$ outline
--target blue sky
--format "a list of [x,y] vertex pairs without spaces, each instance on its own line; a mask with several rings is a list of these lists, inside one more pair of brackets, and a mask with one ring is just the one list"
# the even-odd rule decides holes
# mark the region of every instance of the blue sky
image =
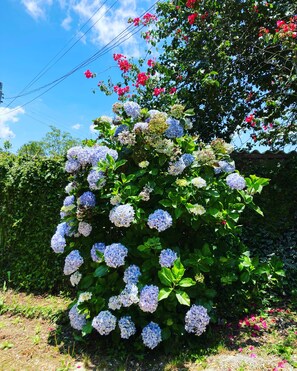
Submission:
[[[112,58],[112,53],[124,53],[129,56],[141,55],[145,47],[137,35],[132,37],[103,56],[74,73],[46,93],[39,97],[46,89],[20,97],[22,90],[37,77],[41,77],[23,93],[39,88],[61,77],[97,52],[128,26],[127,21],[129,17],[133,18],[141,14],[153,4],[153,0],[27,0],[0,0],[0,9],[1,28],[0,37],[0,80],[3,84],[4,101],[0,106],[0,143],[9,138],[15,152],[22,144],[32,140],[39,140],[50,130],[49,126],[52,125],[79,138],[90,138],[95,135],[89,130],[93,119],[101,115],[111,115],[111,105],[117,99],[115,95],[107,98],[102,92],[92,93],[99,80],[106,80],[110,75],[116,82],[119,72]],[[95,79],[85,79],[84,72],[87,68],[98,74]],[[58,61],[56,60],[75,42],[77,43]],[[41,71],[45,72],[42,76],[38,75]],[[83,35],[92,26],[91,30]],[[92,17],[91,21],[85,24]]]

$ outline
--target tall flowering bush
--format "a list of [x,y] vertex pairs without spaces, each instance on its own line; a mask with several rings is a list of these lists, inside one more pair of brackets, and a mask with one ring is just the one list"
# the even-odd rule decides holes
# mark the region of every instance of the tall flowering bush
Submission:
[[255,145],[265,145],[274,150],[281,149],[288,144],[296,145],[296,100],[297,82],[296,68],[297,28],[296,7],[293,1],[285,0],[258,1],[252,0],[241,1],[231,0],[220,2],[209,0],[184,0],[174,1],[169,0],[160,2],[156,6],[156,14],[130,20],[136,29],[143,29],[142,35],[148,46],[146,56],[135,62],[122,57],[120,68],[122,72],[122,80],[113,86],[110,79],[107,85],[100,83],[100,90],[106,93],[116,92],[120,98],[134,94],[139,104],[150,106],[153,102],[155,108],[162,110],[177,99],[182,103],[192,106],[195,110],[194,127],[205,141],[209,141],[216,137],[220,137],[229,140],[231,135],[247,132],[249,137],[246,147],[250,148]]
[[238,220],[246,205],[261,213],[253,201],[253,195],[269,182],[256,176],[242,177],[229,157],[233,147],[219,138],[207,144],[187,133],[191,126],[191,111],[180,105],[174,105],[166,112],[141,108],[137,103],[129,101],[125,103],[115,103],[113,107],[114,118],[103,116],[93,121],[98,133],[98,139],[73,148],[68,151],[65,167],[70,179],[61,211],[61,221],[51,241],[51,246],[54,251],[65,256],[64,272],[77,291],[77,297],[69,313],[70,325],[84,334],[97,331],[101,336],[113,335],[113,339],[120,338],[124,341],[131,338],[139,345],[153,349],[163,342],[182,339],[187,333],[197,337],[205,332],[211,319],[215,320],[222,305],[219,293],[228,293],[227,286],[232,287],[234,296],[242,285],[255,284],[257,275],[263,275],[263,269],[257,269],[258,263],[249,257],[238,237],[239,227]]

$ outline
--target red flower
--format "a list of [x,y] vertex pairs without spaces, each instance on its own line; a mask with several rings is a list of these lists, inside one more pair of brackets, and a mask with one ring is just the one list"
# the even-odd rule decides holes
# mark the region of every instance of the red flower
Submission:
[[188,16],[188,22],[191,24],[189,25],[193,25],[194,24],[197,17],[198,17],[198,13],[195,13]]
[[146,31],[148,32],[145,32],[145,39],[146,41],[150,40],[150,31]]
[[155,62],[153,59],[149,59],[147,63],[149,67],[154,67],[156,63]]
[[188,8],[194,8],[195,5],[197,0],[187,0],[186,5]]
[[269,29],[265,28],[266,27],[262,27],[259,29],[259,33],[258,36],[261,37],[265,34],[268,34],[269,33]]
[[149,79],[149,75],[143,72],[137,75],[136,87],[138,87],[140,85],[144,86],[146,85],[146,81]]
[[156,96],[160,95],[161,93],[165,92],[165,89],[163,88],[155,88],[154,91],[153,95]]
[[202,17],[200,17],[203,22],[208,16],[209,15],[208,12],[205,12],[205,13],[200,16]]
[[138,17],[133,19],[134,26],[139,26],[140,22],[140,18]]
[[156,19],[158,18],[154,15],[150,13],[146,13],[143,17],[143,25],[146,25],[152,21],[158,20]]
[[278,20],[280,21],[277,21],[277,27],[280,28],[286,23],[282,20]]
[[125,60],[126,57],[124,55],[120,54],[113,54],[113,58],[116,62],[117,61],[124,58]]
[[118,64],[120,69],[124,72],[128,72],[131,68],[132,66],[128,61],[124,59],[125,60],[118,60]]
[[250,114],[252,115],[250,115],[245,118],[245,122],[250,123],[253,121],[254,121],[254,115]]
[[86,78],[88,78],[88,79],[93,77],[93,73],[89,70],[88,70],[84,72]]
[[115,92],[119,95],[117,96],[122,96],[126,93],[129,92],[130,89],[129,86],[123,87],[123,88],[116,85],[115,87],[114,85],[114,92]]
[[177,88],[175,87],[171,87],[169,93],[170,94],[174,94],[177,90]]

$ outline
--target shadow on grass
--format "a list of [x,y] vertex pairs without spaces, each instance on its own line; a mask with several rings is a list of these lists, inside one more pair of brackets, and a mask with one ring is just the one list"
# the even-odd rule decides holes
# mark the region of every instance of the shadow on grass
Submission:
[[[216,354],[220,348],[224,347],[225,343],[225,338],[222,332],[222,326],[211,326],[206,333],[199,337],[195,337],[188,334],[178,343],[174,340],[168,340],[162,343],[157,350],[149,350],[143,346],[135,346],[135,342],[136,338],[130,341],[116,340],[120,337],[112,336],[105,337],[101,336],[95,332],[83,338],[69,326],[68,318],[65,312],[58,321],[56,329],[51,332],[48,339],[49,344],[57,347],[62,354],[68,354],[77,361],[83,362],[85,368],[91,370],[121,370],[134,371],[138,370],[145,371],[182,370],[189,370],[189,363],[195,363],[202,366],[208,356]],[[138,343],[143,343],[140,337]]]
[[253,337],[250,328],[239,328],[237,317],[229,324],[209,326],[207,332],[199,337],[187,334],[179,340],[172,338],[164,342],[155,350],[149,350],[143,346],[134,346],[141,343],[141,337],[137,343],[135,337],[130,341],[122,341],[115,330],[111,336],[103,337],[95,332],[83,338],[69,326],[68,313],[64,312],[57,322],[57,329],[51,332],[48,340],[49,344],[57,347],[62,354],[68,354],[74,359],[82,362],[87,370],[102,370],[152,371],[187,370],[191,369],[200,370],[207,366],[207,358],[215,354],[233,351],[237,353],[240,348],[263,348],[273,340],[278,347],[272,352],[288,359],[291,357],[284,357],[283,352],[288,346],[286,340],[290,331],[296,331],[297,325],[297,319],[296,312],[283,309],[278,313],[279,308],[271,313],[267,312],[267,318],[270,324],[266,330]]

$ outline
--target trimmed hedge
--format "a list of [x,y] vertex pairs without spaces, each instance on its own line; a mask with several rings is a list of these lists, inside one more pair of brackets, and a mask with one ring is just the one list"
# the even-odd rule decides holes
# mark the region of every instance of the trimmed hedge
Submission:
[[[39,292],[56,292],[70,289],[68,279],[64,280],[61,274],[64,262],[64,258],[53,253],[50,247],[50,241],[59,221],[59,211],[65,197],[64,187],[67,183],[67,175],[64,171],[64,158],[29,158],[7,154],[0,154],[0,285],[11,279],[10,286],[17,287],[28,291]],[[236,163],[236,167],[244,174],[254,174],[271,179],[270,186],[265,187],[260,197],[255,197],[255,201],[261,208],[265,214],[264,218],[246,210],[242,221],[244,225],[243,236],[246,243],[255,255],[260,255],[264,260],[268,255],[275,254],[283,259],[288,275],[288,279],[292,286],[292,280],[297,283],[297,252],[296,248],[297,232],[296,227],[297,193],[297,153],[282,154],[235,153],[233,157]]]
[[286,272],[285,285],[285,290],[287,294],[292,295],[297,298],[297,185],[297,152],[292,152],[288,154],[282,153],[268,153],[260,154],[255,152],[253,153],[238,153],[233,156],[237,166],[243,174],[255,174],[262,177],[270,178],[270,184],[262,190],[261,197],[255,196],[255,203],[260,206],[264,213],[264,217],[253,214],[248,210],[243,214],[243,240],[251,251],[253,255],[257,255],[264,260],[274,255],[278,256],[284,263],[284,267]]
[[10,278],[10,285],[26,290],[41,292],[52,292],[66,287],[61,280],[61,267],[63,263],[63,258],[54,254],[50,248],[50,240],[59,221],[59,211],[64,198],[64,188],[67,183],[67,176],[63,170],[64,159],[22,157],[9,154],[0,154],[0,279],[2,284]]

